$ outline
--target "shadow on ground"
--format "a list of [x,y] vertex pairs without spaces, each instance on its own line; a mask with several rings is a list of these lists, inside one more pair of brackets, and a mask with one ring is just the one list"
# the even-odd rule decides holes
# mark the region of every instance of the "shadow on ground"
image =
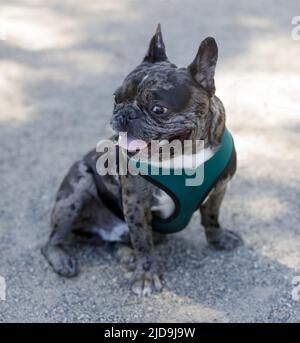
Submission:
[[[300,303],[291,300],[292,278],[300,273],[299,191],[298,133],[300,124],[297,112],[290,113],[286,108],[300,108],[295,96],[295,84],[299,84],[299,66],[290,56],[296,56],[300,45],[290,39],[291,17],[297,14],[297,1],[279,2],[264,1],[256,3],[226,1],[172,1],[121,1],[83,2],[12,1],[3,5],[2,23],[7,35],[6,40],[0,42],[1,89],[0,133],[0,169],[2,177],[0,204],[1,227],[0,272],[7,280],[7,300],[0,303],[0,321],[135,321],[234,322],[238,321],[289,322],[299,321]],[[159,20],[162,24],[169,57],[178,65],[187,65],[192,60],[201,40],[209,35],[216,37],[220,48],[220,58],[217,79],[228,113],[228,121],[237,139],[240,167],[222,208],[222,223],[244,235],[245,246],[232,253],[215,252],[207,247],[197,214],[185,232],[170,237],[157,250],[164,275],[165,291],[148,299],[140,300],[130,294],[124,280],[124,269],[113,256],[113,248],[77,246],[75,250],[81,267],[81,275],[71,280],[56,277],[38,251],[49,232],[49,214],[58,185],[69,166],[110,132],[108,124],[112,106],[112,94],[123,78],[142,58],[154,29]],[[266,80],[265,88],[273,88],[275,93],[268,93],[269,111],[265,109],[261,80]],[[278,105],[278,100],[285,105],[283,111]],[[289,84],[281,83],[288,76]],[[279,81],[276,85],[272,81],[274,77]],[[284,52],[289,50],[289,60]]]

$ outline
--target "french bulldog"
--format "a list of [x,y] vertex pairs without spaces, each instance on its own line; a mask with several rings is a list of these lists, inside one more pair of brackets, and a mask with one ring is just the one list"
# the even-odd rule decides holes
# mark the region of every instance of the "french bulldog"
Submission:
[[[131,284],[132,291],[139,296],[145,296],[162,289],[161,275],[158,269],[154,251],[152,221],[154,216],[167,217],[174,207],[170,198],[160,189],[139,175],[99,175],[95,164],[101,154],[93,149],[71,167],[59,188],[51,217],[52,233],[41,251],[57,274],[67,277],[75,276],[78,272],[77,264],[68,247],[69,238],[75,235],[92,242],[104,241],[123,242],[130,245],[134,254],[134,268]],[[116,133],[109,139],[119,144],[119,132],[126,132],[131,143],[138,140],[148,143],[154,140],[166,140],[170,142],[174,139],[186,140],[192,137],[204,141],[204,149],[213,149],[219,146],[225,127],[225,112],[222,102],[215,95],[215,84],[214,77],[218,54],[218,48],[215,40],[210,37],[203,40],[193,61],[188,67],[179,68],[168,60],[159,24],[152,38],[146,55],[141,63],[128,75],[114,93],[114,107],[110,125]],[[231,250],[242,243],[240,236],[233,232],[222,228],[219,223],[219,213],[228,182],[236,171],[236,152],[231,160],[225,175],[220,179],[199,208],[208,243],[216,249]]]

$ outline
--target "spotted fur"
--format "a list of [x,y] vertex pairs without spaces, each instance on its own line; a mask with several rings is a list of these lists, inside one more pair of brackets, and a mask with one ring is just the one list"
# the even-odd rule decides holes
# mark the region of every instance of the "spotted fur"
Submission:
[[[76,261],[68,249],[67,241],[74,234],[94,243],[104,239],[130,242],[135,258],[135,269],[132,280],[132,291],[139,295],[148,295],[154,290],[160,291],[162,287],[154,253],[153,234],[151,224],[154,215],[163,215],[158,199],[161,191],[140,176],[125,175],[116,177],[110,175],[100,176],[96,169],[96,162],[100,154],[93,150],[73,165],[62,183],[57,195],[51,219],[52,233],[42,252],[55,271],[61,275],[69,277],[77,274]],[[160,25],[151,41],[147,54],[143,60],[125,79],[115,93],[115,103],[111,121],[111,125],[116,132],[127,131],[130,135],[145,141],[166,139],[170,141],[175,138],[184,139],[203,139],[208,150],[219,145],[225,126],[225,111],[221,102],[214,94],[215,90],[214,75],[218,51],[216,43],[213,38],[208,38],[203,41],[193,62],[186,68],[178,68],[168,60],[160,28]],[[226,175],[218,183],[201,206],[200,211],[208,242],[218,249],[232,249],[241,242],[239,236],[230,231],[223,230],[218,221],[219,211],[226,189],[226,185],[236,171],[236,159],[234,155]],[[151,110],[156,103],[167,109],[163,114],[157,115]],[[117,140],[115,135],[111,140]]]

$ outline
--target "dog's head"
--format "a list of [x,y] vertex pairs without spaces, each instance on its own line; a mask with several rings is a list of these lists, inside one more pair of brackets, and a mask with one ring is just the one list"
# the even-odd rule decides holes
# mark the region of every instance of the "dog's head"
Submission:
[[[222,106],[218,99],[214,96],[215,90],[214,76],[218,53],[217,45],[214,39],[209,37],[202,42],[192,63],[187,68],[178,68],[168,60],[159,24],[156,32],[150,42],[148,51],[141,64],[136,67],[125,79],[122,84],[115,92],[115,102],[111,125],[116,132],[127,132],[127,141],[141,140],[147,143],[153,140],[187,139],[196,131],[198,139],[206,139],[213,145],[217,145],[224,128],[224,113],[218,114],[217,107]],[[215,106],[217,101],[219,106]]]

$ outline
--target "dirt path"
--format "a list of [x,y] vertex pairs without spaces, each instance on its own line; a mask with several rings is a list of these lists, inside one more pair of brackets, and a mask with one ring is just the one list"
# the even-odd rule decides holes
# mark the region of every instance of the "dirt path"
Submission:
[[[291,18],[299,14],[299,1],[258,1],[153,1],[32,1],[2,1],[0,20],[0,159],[0,273],[6,280],[6,301],[0,301],[0,321],[69,321],[151,321],[220,322],[253,321],[273,322],[300,321],[300,302],[292,299],[292,279],[300,274],[300,187],[299,135],[300,131],[300,67],[299,62],[300,42],[291,39]],[[123,268],[112,255],[109,248],[77,247],[76,251],[81,269],[80,276],[71,280],[60,278],[52,272],[39,251],[49,232],[49,214],[58,185],[71,163],[96,144],[97,140],[110,132],[108,124],[112,106],[112,93],[126,74],[141,60],[157,22],[161,22],[169,58],[180,66],[187,65],[192,60],[201,40],[209,35],[217,38],[220,52],[216,78],[217,94],[226,105],[228,126],[235,136],[239,159],[238,173],[231,185],[222,210],[222,221],[225,226],[240,232],[246,245],[231,253],[216,252],[208,249],[197,214],[185,232],[171,236],[157,250],[164,273],[164,291],[148,299],[141,300],[130,294],[124,281]]]

